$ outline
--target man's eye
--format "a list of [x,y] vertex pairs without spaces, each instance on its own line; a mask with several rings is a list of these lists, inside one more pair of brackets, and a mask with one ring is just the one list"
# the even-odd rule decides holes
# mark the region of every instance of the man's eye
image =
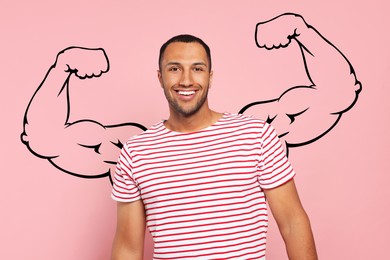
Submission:
[[199,72],[205,70],[201,67],[195,67],[194,70],[195,71]]
[[179,68],[175,67],[171,67],[170,69],[169,67],[169,71],[173,71],[174,72],[179,71]]

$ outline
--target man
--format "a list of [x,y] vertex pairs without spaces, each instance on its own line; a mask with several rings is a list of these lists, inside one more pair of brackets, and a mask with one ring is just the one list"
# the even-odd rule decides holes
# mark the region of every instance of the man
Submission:
[[277,222],[286,245],[288,255],[290,259],[317,259],[313,236],[308,218],[300,202],[293,180],[295,174],[285,155],[283,148],[273,128],[263,121],[246,116],[215,112],[209,108],[207,96],[212,81],[211,58],[209,47],[200,39],[190,35],[179,35],[169,40],[161,47],[159,63],[158,78],[168,102],[170,115],[168,119],[153,126],[143,133],[130,139],[122,149],[115,174],[112,197],[118,202],[117,211],[117,228],[112,255],[112,259],[142,259],[145,226],[147,226],[154,240],[154,259],[265,259],[267,220],[266,199]]

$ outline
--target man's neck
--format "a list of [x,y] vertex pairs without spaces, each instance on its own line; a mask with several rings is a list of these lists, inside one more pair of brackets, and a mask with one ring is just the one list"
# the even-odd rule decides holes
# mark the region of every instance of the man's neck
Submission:
[[203,111],[199,111],[192,115],[187,116],[182,114],[170,113],[170,117],[165,123],[165,127],[173,131],[178,132],[184,133],[193,132],[206,128],[210,126],[216,122],[221,118],[222,114],[214,111],[210,109],[207,109]]

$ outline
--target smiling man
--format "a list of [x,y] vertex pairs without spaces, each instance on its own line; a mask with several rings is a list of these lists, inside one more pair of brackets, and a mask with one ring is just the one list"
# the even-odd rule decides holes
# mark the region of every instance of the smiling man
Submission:
[[193,41],[192,37],[188,36],[182,36],[177,39],[183,39],[184,42],[173,40],[162,46],[160,53],[158,77],[169,105],[170,117],[164,124],[172,130],[182,132],[193,131],[201,129],[210,125],[219,119],[223,115],[209,109],[207,97],[212,79],[210,48],[202,41]]
[[265,259],[267,224],[267,202],[277,222],[286,245],[288,255],[290,259],[317,259],[316,251],[309,220],[300,202],[293,179],[295,175],[274,129],[264,121],[247,116],[215,112],[209,108],[207,96],[212,79],[210,48],[200,39],[190,35],[179,35],[166,42],[160,50],[158,77],[169,105],[169,118],[152,126],[145,132],[128,140],[121,152],[115,174],[112,196],[117,202],[117,229],[114,241],[112,255],[112,259],[143,259],[145,226],[154,239],[154,259]]

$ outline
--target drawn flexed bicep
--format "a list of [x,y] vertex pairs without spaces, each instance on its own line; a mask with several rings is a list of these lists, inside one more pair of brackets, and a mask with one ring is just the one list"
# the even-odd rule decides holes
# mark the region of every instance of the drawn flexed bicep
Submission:
[[[302,59],[303,68],[306,73],[309,84],[287,87],[285,91],[273,99],[255,101],[243,107],[239,112],[258,116],[266,120],[276,128],[281,138],[285,142],[287,147],[301,146],[316,141],[330,131],[338,122],[342,114],[350,109],[354,105],[361,90],[361,86],[350,63],[342,53],[299,15],[295,14],[284,14],[270,20],[258,23],[256,27],[255,37],[257,46],[272,51],[282,48],[288,48],[293,40],[298,44]],[[279,71],[280,76],[283,77],[283,71]]]
[[54,166],[63,171],[79,177],[95,178],[108,176],[112,174],[121,149],[126,141],[130,136],[138,134],[146,129],[142,125],[135,123],[127,123],[118,125],[104,126],[97,122],[90,120],[82,120],[70,125],[61,132],[61,136],[58,136],[58,140],[53,144],[45,142],[49,150],[51,146],[57,146],[58,153],[55,157],[47,158]]
[[34,94],[26,110],[21,138],[23,142],[33,154],[41,158],[47,159],[57,168],[70,174],[82,177],[101,177],[108,176],[125,139],[146,129],[142,125],[128,122],[111,126],[106,126],[92,119],[82,119],[70,122],[71,101],[69,93],[70,87],[70,78],[73,77],[77,80],[96,80],[109,70],[109,62],[105,52],[102,48],[95,49],[76,47],[69,47],[58,54],[55,62],[50,68],[43,81]]
[[[109,71],[109,66],[108,59],[103,49],[92,49],[77,47],[70,47],[58,53],[55,63],[51,66],[44,79],[35,92],[29,103],[25,113],[23,131],[21,138],[24,143],[35,153],[41,156],[48,157],[55,156],[52,150],[46,150],[40,145],[47,142],[51,137],[56,138],[63,129],[70,124],[69,120],[70,112],[69,81],[70,77],[75,77],[81,80],[86,78],[99,77],[105,72]],[[49,140],[50,143],[56,140]]]

